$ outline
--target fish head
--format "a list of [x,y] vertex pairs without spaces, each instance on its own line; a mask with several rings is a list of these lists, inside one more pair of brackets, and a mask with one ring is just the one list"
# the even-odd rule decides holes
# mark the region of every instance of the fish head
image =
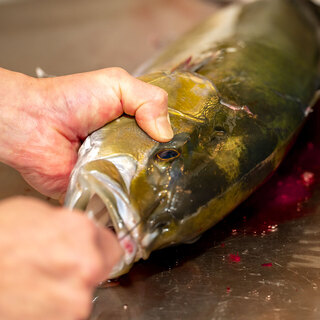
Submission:
[[213,136],[223,138],[223,130],[204,123],[208,122],[208,112],[220,104],[216,88],[210,81],[192,73],[175,71],[171,73],[161,72],[145,76],[141,79],[160,87],[168,92],[168,102],[170,118],[174,132],[173,140],[165,143],[160,143],[152,139],[137,126],[134,117],[123,116],[91,134],[85,141],[79,151],[79,159],[72,173],[66,200],[66,207],[85,210],[87,215],[98,223],[113,228],[124,251],[124,256],[109,277],[116,277],[128,271],[134,262],[142,258],[146,259],[153,250],[177,243],[190,240],[194,232],[185,232],[180,227],[187,215],[196,210],[199,201],[205,203],[207,195],[206,189],[212,184],[211,177],[207,171],[209,147]]

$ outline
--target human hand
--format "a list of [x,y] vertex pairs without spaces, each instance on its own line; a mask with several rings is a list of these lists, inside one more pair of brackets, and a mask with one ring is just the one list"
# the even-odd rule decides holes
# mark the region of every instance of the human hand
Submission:
[[0,297],[0,319],[11,320],[75,320],[86,319],[90,314],[93,289],[99,282],[107,278],[113,266],[120,258],[121,250],[116,239],[110,231],[97,227],[83,215],[60,208],[55,208],[32,198],[17,198],[0,202],[0,286],[2,293]]
[[0,69],[0,109],[1,113],[0,126],[1,133],[0,140],[0,160],[17,169],[32,186],[39,191],[54,198],[59,198],[66,191],[70,174],[76,162],[78,148],[87,135],[124,113],[134,115],[139,126],[153,138],[162,142],[170,140],[173,135],[171,127],[168,121],[167,100],[167,93],[161,89],[136,79],[120,68],[111,68],[97,71],[54,78],[42,79],[36,79],[20,74]]

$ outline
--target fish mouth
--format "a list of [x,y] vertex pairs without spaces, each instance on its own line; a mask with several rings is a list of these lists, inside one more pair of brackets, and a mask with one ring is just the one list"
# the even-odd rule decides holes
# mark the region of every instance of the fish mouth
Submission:
[[[77,208],[85,211],[86,215],[92,220],[99,225],[110,229],[115,233],[124,253],[121,259],[112,270],[109,276],[110,279],[118,277],[126,272],[130,269],[134,262],[145,256],[144,250],[140,244],[141,237],[139,232],[140,218],[133,206],[130,203],[128,191],[129,182],[127,177],[123,180],[123,172],[117,168],[115,163],[117,159],[100,159],[88,163],[79,168],[74,169],[78,172],[73,172],[69,188],[67,193],[65,205],[71,209]],[[75,174],[76,179],[72,179]]]

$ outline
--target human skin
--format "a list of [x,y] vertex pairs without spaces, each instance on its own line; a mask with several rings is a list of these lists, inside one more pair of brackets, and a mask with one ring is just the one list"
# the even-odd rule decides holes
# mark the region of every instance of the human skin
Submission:
[[[161,89],[135,79],[122,69],[114,68],[81,74],[47,79],[35,79],[22,74],[0,69],[0,160],[18,170],[33,187],[44,194],[56,198],[62,197],[66,190],[70,173],[77,159],[77,149],[88,134],[124,113],[135,116],[138,125],[153,138],[163,142],[171,139],[173,134],[168,120],[167,103],[167,94]],[[116,238],[112,232],[97,226],[79,212],[71,212],[66,209],[54,207],[35,199],[24,197],[0,201],[0,288],[2,293],[0,297],[0,319],[13,320],[77,320],[86,319],[90,314],[92,292],[97,284],[107,278],[112,268],[122,255],[122,251]]]
[[153,138],[162,142],[170,140],[173,135],[171,127],[168,121],[167,100],[167,93],[161,89],[136,79],[120,68],[110,68],[97,71],[60,77],[43,79],[32,78],[22,74],[0,69],[0,110],[1,114],[0,125],[0,160],[18,170],[27,182],[40,192],[54,198],[59,198],[64,194],[67,188],[70,173],[77,159],[77,152],[80,145],[87,135],[125,113],[134,116],[139,126]]
[[91,309],[92,292],[98,283],[106,279],[113,266],[121,256],[121,251],[115,237],[107,230],[96,226],[81,213],[68,211],[62,208],[53,207],[39,200],[21,197],[0,202],[0,286],[1,290],[0,305],[0,319],[11,320],[74,320],[87,319]]

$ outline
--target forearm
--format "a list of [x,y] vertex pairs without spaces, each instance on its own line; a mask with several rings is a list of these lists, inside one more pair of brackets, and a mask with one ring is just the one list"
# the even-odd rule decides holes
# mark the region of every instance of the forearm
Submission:
[[69,177],[77,159],[77,152],[81,142],[90,133],[120,116],[123,112],[135,117],[139,126],[154,139],[163,142],[170,140],[174,134],[168,121],[167,95],[164,90],[136,79],[120,68],[109,68],[91,72],[53,78],[41,79],[36,79],[22,74],[0,69],[0,160],[18,170],[27,181],[40,192],[53,197],[58,197],[66,191]]
[[0,133],[0,161],[16,168],[23,165],[24,160],[29,138],[33,135],[33,132],[36,128],[36,123],[32,119],[32,114],[37,112],[38,106],[41,102],[41,98],[39,94],[38,83],[38,79],[33,78],[20,73],[10,71],[0,68]]

